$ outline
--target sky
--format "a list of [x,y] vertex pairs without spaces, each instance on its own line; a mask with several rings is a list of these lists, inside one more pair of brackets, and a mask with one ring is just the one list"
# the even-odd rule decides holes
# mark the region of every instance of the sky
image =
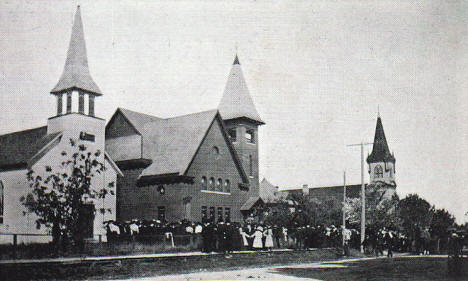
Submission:
[[[55,100],[49,93],[57,82],[63,69],[76,6],[80,3],[91,74],[104,95],[96,100],[96,115],[109,120],[117,108],[121,107],[161,117],[169,117],[217,108],[234,58],[237,51],[249,90],[261,117],[266,123],[259,131],[260,174],[274,184],[286,188],[343,184],[344,170],[349,184],[360,184],[360,148],[346,145],[373,141],[377,115],[379,110],[390,149],[395,153],[397,192],[401,197],[415,192],[438,208],[445,208],[457,217],[458,222],[468,221],[468,186],[466,180],[468,167],[468,2],[462,1],[133,1],[14,1],[1,0],[0,8],[0,134],[41,126],[55,113]],[[372,149],[368,145],[364,156]]]

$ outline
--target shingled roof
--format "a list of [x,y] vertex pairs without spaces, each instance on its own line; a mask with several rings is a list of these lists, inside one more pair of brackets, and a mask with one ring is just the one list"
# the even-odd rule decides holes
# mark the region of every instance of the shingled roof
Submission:
[[62,132],[58,132],[53,134],[47,134],[47,125],[42,127],[6,134],[0,136],[0,170],[16,169],[21,168],[26,168],[28,163],[34,155],[35,155],[57,137]]
[[367,163],[384,162],[395,162],[395,158],[390,152],[385,135],[382,123],[380,116],[377,119],[376,129],[375,134],[372,152],[367,158]]
[[232,66],[222,98],[218,108],[224,120],[240,118],[247,118],[257,122],[260,124],[264,124],[256,109],[244,78],[239,60],[236,54],[234,62]]
[[72,89],[80,89],[96,95],[102,95],[101,91],[92,78],[89,71],[87,54],[80,9],[79,5],[75,15],[65,66],[63,72],[57,84],[51,91],[52,94],[63,92]]
[[[142,158],[151,159],[152,163],[142,171],[139,178],[151,177],[169,175],[183,176],[187,171],[192,161],[212,124],[218,120],[223,127],[222,119],[217,110],[212,110],[165,119],[121,108],[114,114],[120,111],[124,116],[143,138],[143,148]],[[227,141],[228,146],[233,156],[239,171],[245,182],[249,182],[231,142]],[[225,138],[228,139],[226,134]]]

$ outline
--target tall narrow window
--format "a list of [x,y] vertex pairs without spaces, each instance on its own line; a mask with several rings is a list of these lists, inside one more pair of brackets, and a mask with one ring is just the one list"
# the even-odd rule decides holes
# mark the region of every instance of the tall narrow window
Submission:
[[253,176],[253,162],[252,155],[249,155],[249,176]]
[[4,186],[1,180],[0,183],[0,224],[3,224],[4,208]]
[[230,193],[231,189],[230,191],[231,187],[231,184],[229,180],[225,180],[224,187],[224,192]]
[[237,140],[237,133],[236,128],[232,128],[228,130],[228,134],[231,141],[232,142],[236,142]]
[[383,176],[383,170],[381,166],[379,165],[378,164],[375,168],[375,177],[378,178],[382,178]]
[[79,101],[78,112],[83,114],[84,112],[84,93],[80,92],[79,93]]
[[217,211],[218,213],[218,222],[223,221],[223,209],[222,207],[218,207]]
[[230,208],[227,207],[223,209],[225,209],[225,220],[226,222],[230,222],[231,212]]
[[201,189],[203,190],[207,190],[207,178],[204,176],[202,176],[201,183]]
[[63,96],[62,94],[58,94],[57,97],[57,116],[61,115],[63,110]]
[[216,191],[223,191],[222,183],[222,179],[220,178],[219,178],[216,183]]
[[205,221],[207,218],[207,206],[202,206],[201,208],[201,212],[202,220],[204,219]]
[[253,129],[249,129],[248,131],[247,129],[245,136],[248,143],[255,143],[255,131]]
[[213,222],[214,222],[215,218],[215,207],[210,207],[209,212],[209,220]]
[[158,206],[158,218],[161,222],[165,222],[166,220],[166,213],[165,206]]
[[67,92],[67,106],[66,104],[67,108],[66,109],[67,113],[71,113],[72,109],[72,92]]
[[88,95],[89,97],[89,109],[88,114],[89,116],[93,116],[93,118],[95,114],[94,110],[95,112],[94,105],[94,95]]
[[212,176],[209,180],[209,190],[214,191],[215,189],[215,180]]

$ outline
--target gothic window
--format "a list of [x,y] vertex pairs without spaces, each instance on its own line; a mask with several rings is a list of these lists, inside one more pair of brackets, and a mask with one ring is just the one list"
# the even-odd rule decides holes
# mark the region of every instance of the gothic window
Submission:
[[215,189],[215,180],[212,176],[209,180],[209,190],[210,190],[214,191]]
[[165,222],[166,218],[166,213],[165,206],[158,206],[158,218],[161,222]]
[[225,218],[226,222],[230,221],[231,212],[230,208],[227,208],[226,206],[225,211]]
[[67,92],[67,98],[66,109],[67,113],[71,113],[72,109],[72,92]]
[[220,178],[219,177],[216,183],[216,191],[222,191],[222,179]]
[[1,180],[0,182],[0,224],[3,224],[4,206],[4,186]]
[[229,180],[225,180],[224,186],[224,190],[225,192],[230,193],[231,184]]
[[253,160],[252,155],[249,155],[249,176],[253,176]]
[[204,176],[202,176],[201,183],[201,189],[203,190],[207,190],[207,178]]
[[253,129],[249,129],[248,131],[247,129],[245,136],[248,143],[255,143],[255,133]]
[[217,146],[213,146],[212,151],[212,155],[213,155],[215,159],[219,159],[220,155],[220,151],[218,147]]
[[209,216],[210,220],[214,221],[215,217],[215,207],[210,207],[209,212]]
[[379,165],[378,164],[375,168],[374,172],[375,174],[375,178],[383,178],[383,170],[381,166]]
[[84,114],[84,102],[85,96],[84,98],[84,93],[81,93],[80,91],[79,96],[79,106],[78,110],[80,114],[81,113]]
[[201,208],[201,212],[202,218],[206,219],[207,217],[207,206],[202,206]]
[[228,134],[230,138],[231,142],[236,142],[237,138],[237,133],[236,128],[233,128],[228,130]]
[[218,211],[217,209],[218,215],[218,222],[223,221],[223,209],[222,207],[218,207]]
[[94,97],[93,95],[89,95],[89,104],[88,115],[94,117],[95,112]]

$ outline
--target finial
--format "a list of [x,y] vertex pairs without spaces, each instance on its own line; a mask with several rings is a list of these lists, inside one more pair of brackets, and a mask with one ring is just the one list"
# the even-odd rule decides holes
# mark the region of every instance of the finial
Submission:
[[380,108],[378,104],[378,113],[377,111],[378,115],[378,118],[380,118]]

